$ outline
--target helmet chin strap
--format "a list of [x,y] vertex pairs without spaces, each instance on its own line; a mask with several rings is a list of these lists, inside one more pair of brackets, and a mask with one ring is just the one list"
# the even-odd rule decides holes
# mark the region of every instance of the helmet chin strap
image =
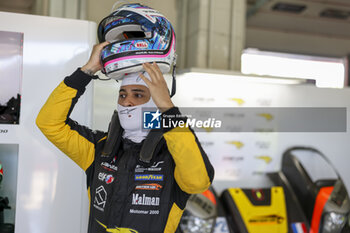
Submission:
[[177,55],[175,52],[174,57],[173,65],[172,76],[172,87],[170,97],[173,97],[175,95],[176,91],[176,65]]
[[172,77],[172,87],[170,97],[173,97],[175,95],[176,91],[176,65],[173,66]]

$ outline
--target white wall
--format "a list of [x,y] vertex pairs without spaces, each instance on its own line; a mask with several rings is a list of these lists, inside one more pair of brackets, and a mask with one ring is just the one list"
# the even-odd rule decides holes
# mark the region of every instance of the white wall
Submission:
[[[24,36],[23,51],[23,68],[22,89],[21,116],[19,125],[8,125],[0,124],[1,132],[8,131],[0,134],[0,144],[19,144],[17,180],[16,221],[15,232],[20,233],[24,232],[33,233],[60,233],[65,232],[69,233],[86,232],[88,211],[88,199],[86,187],[86,180],[84,172],[65,155],[46,139],[35,124],[37,114],[54,88],[63,80],[65,76],[69,75],[79,67],[85,64],[88,59],[92,46],[95,42],[96,24],[86,21],[17,14],[0,12],[0,31],[22,32]],[[82,124],[91,126],[92,104],[92,89],[90,85],[85,94],[79,101],[72,114],[72,118]]]

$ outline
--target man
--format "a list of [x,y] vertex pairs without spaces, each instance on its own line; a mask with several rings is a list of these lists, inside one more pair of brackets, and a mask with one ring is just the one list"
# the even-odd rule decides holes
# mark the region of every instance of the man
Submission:
[[[133,73],[125,76],[122,83],[118,100],[118,117],[111,121],[111,125],[120,124],[120,130],[114,130],[110,127],[108,134],[103,132],[91,130],[70,119],[69,115],[78,99],[85,91],[85,87],[92,79],[92,75],[102,68],[100,61],[100,52],[109,42],[105,42],[94,46],[91,56],[87,64],[66,78],[53,92],[39,113],[36,123],[48,139],[66,154],[86,172],[88,189],[90,200],[89,233],[110,232],[137,232],[146,233],[175,232],[190,194],[204,192],[210,185],[214,175],[214,170],[193,131],[188,128],[175,128],[163,129],[161,137],[156,140],[152,138],[154,133],[141,131],[141,107],[156,107],[162,112],[162,116],[173,116],[172,120],[177,122],[176,116],[180,115],[179,109],[173,105],[162,73],[156,63],[142,65],[146,73]],[[111,153],[104,153],[106,146],[116,134]],[[149,162],[141,161],[142,154],[151,159]]]

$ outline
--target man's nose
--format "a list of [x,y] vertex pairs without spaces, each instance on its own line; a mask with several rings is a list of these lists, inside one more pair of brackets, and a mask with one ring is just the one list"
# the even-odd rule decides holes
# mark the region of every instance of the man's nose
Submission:
[[127,96],[124,100],[123,104],[125,107],[129,107],[134,106],[133,102],[131,98]]

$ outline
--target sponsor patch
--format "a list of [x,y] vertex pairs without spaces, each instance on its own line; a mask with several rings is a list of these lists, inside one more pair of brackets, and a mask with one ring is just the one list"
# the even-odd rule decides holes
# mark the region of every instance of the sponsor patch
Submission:
[[157,215],[159,214],[159,210],[140,210],[130,209],[129,213],[133,214],[137,214],[152,215]]
[[98,174],[98,178],[100,181],[104,181],[104,180],[107,175],[106,173],[101,172]]
[[152,206],[159,206],[160,202],[160,198],[158,197],[154,197],[146,196],[145,194],[139,195],[141,194],[134,194],[133,192],[132,201],[132,205]]
[[107,175],[107,176],[105,180],[106,183],[109,184],[113,182],[114,181],[114,177],[111,175]]
[[99,210],[102,211],[104,211],[105,206],[107,198],[107,193],[104,187],[103,186],[99,186],[96,190],[94,202],[94,207]]
[[107,183],[105,184],[109,184],[113,182],[114,180],[114,179],[113,175],[104,173],[105,172],[100,172],[98,176],[98,179],[101,181]]
[[137,42],[135,45],[136,48],[147,48],[148,47],[148,43],[146,42]]
[[163,181],[164,175],[159,175],[149,174],[137,175],[139,174],[135,175],[135,180],[138,181]]
[[152,166],[148,167],[144,167],[140,165],[137,165],[135,169],[135,172],[141,173],[147,171],[160,171],[163,169],[159,166],[165,161],[157,161],[159,162],[154,162]]
[[137,185],[135,189],[138,190],[158,190],[162,189],[162,186],[159,184],[155,183],[151,183],[149,184],[145,184]]
[[102,162],[101,165],[103,168],[109,171],[116,171],[118,170],[117,166],[114,165],[106,162]]

